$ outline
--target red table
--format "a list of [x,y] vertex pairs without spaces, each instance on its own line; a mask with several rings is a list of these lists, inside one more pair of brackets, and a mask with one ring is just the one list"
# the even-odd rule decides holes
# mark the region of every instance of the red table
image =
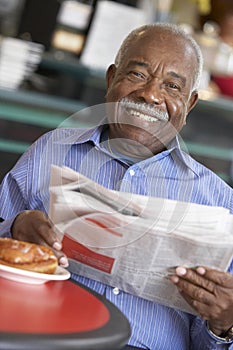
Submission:
[[50,281],[46,283],[38,285],[34,285],[12,281],[4,278],[0,277],[0,349],[5,350],[67,350],[74,349],[87,350],[96,349],[103,350],[107,349],[116,350],[120,349],[126,344],[130,334],[130,327],[128,321],[118,309],[104,297],[70,280],[62,281]]

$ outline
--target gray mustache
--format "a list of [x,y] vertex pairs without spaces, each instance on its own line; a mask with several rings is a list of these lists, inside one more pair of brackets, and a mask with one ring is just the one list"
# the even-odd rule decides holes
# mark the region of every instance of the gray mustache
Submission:
[[162,120],[167,121],[169,120],[169,116],[168,113],[159,109],[154,109],[157,107],[152,108],[149,104],[145,103],[131,102],[128,98],[124,98],[118,103],[125,109],[132,109],[141,113],[146,114],[159,119]]

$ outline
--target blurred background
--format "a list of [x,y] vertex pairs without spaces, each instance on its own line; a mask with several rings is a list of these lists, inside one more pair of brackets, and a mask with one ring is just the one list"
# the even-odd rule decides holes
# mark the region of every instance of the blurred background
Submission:
[[[57,127],[70,116],[85,107],[104,102],[105,88],[105,70],[113,61],[117,50],[124,37],[134,28],[146,23],[167,22],[179,24],[197,40],[201,47],[204,57],[204,69],[200,90],[200,100],[196,108],[191,113],[181,135],[193,157],[214,171],[233,187],[233,15],[233,0],[127,0],[123,1],[89,0],[84,1],[74,0],[0,0],[0,171],[0,180],[32,142],[45,132]],[[79,126],[83,127],[89,124],[83,119]]]

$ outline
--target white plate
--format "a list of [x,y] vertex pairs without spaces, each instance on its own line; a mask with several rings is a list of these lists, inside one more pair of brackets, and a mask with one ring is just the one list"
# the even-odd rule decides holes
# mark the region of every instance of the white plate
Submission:
[[70,272],[63,268],[59,266],[56,269],[54,274],[46,274],[29,271],[0,264],[0,276],[5,278],[19,282],[27,283],[32,284],[41,284],[50,281],[54,281],[65,280],[70,278]]

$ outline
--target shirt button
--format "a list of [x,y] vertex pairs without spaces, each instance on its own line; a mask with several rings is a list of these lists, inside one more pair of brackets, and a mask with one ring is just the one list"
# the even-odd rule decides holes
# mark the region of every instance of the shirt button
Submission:
[[131,176],[134,176],[135,172],[133,169],[129,169],[131,170],[129,172]]
[[119,288],[115,287],[114,289],[113,287],[113,294],[118,295],[120,292]]

